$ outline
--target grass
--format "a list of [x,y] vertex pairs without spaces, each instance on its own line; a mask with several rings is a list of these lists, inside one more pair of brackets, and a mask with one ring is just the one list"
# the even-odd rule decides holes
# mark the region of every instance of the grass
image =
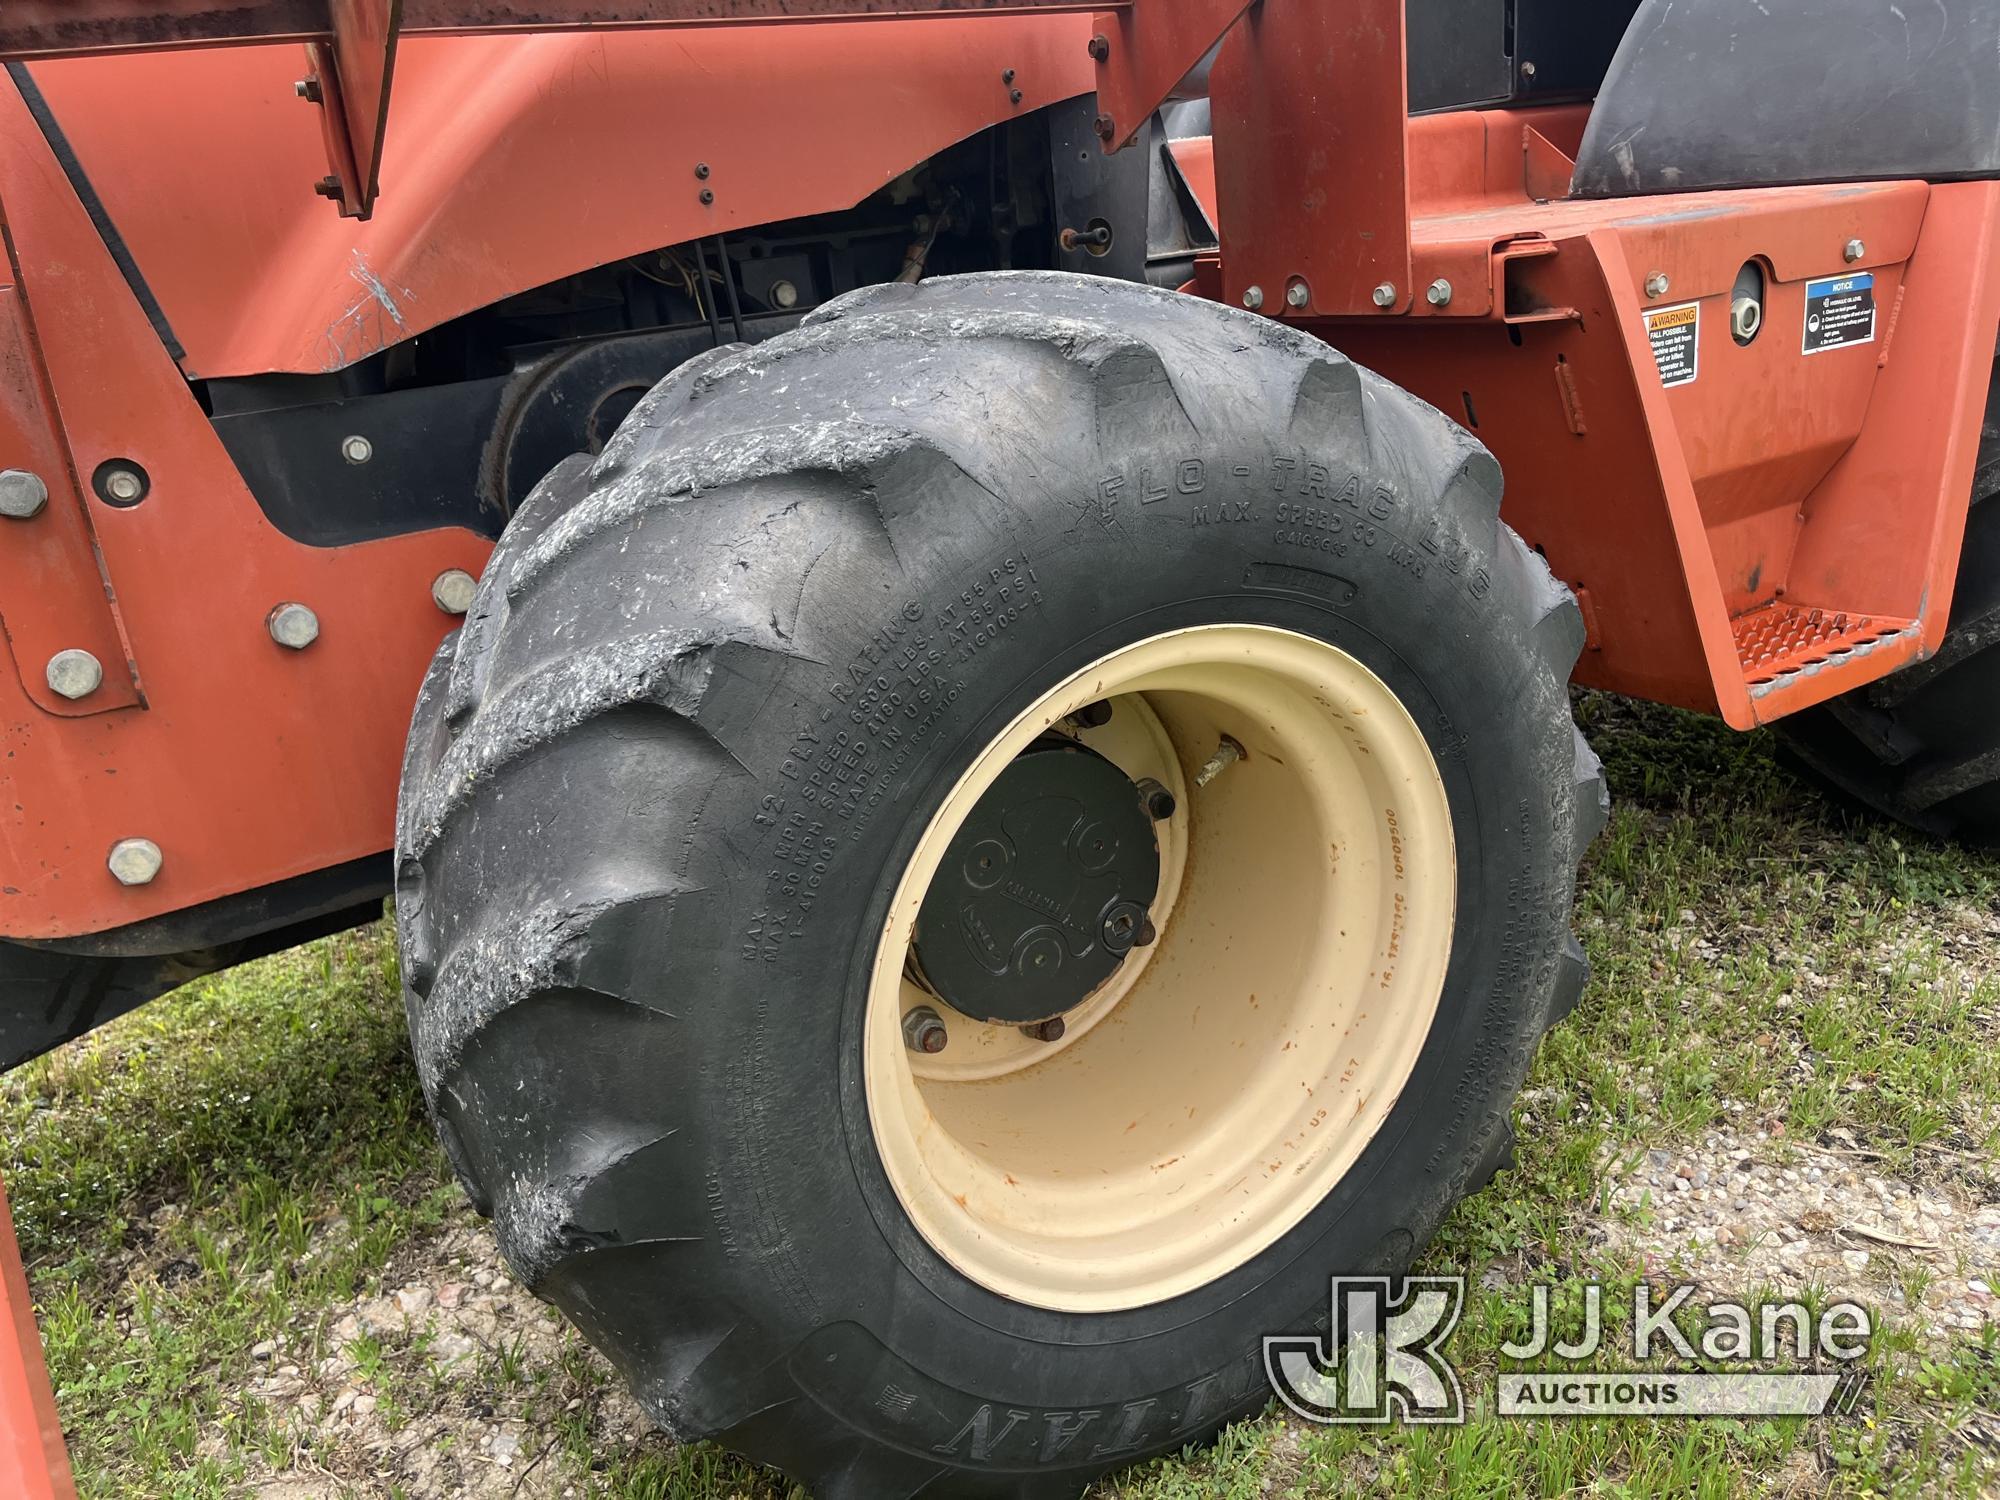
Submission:
[[[1615,815],[1585,870],[1577,921],[1596,972],[1582,1007],[1543,1046],[1521,1108],[1518,1168],[1452,1214],[1421,1270],[1625,1285],[1641,1270],[1603,1235],[1605,1165],[1724,1126],[1756,1125],[1781,1141],[1840,1140],[1914,1181],[1992,1174],[2000,1137],[2000,922],[2000,863],[1846,817],[1784,771],[1768,736],[1737,737],[1706,720],[1586,694],[1578,714],[1611,771]],[[464,1208],[429,1132],[405,1049],[390,941],[373,928],[199,983],[0,1081],[6,1176],[82,1489],[87,1496],[195,1497],[235,1493],[261,1475],[332,1473],[355,1494],[395,1493],[366,1455],[319,1452],[257,1395],[252,1346],[282,1337],[308,1362],[327,1347],[335,1313],[397,1284],[410,1251],[464,1222]],[[1891,1320],[1871,1355],[1875,1377],[1857,1421],[1501,1421],[1480,1413],[1463,1428],[1311,1429],[1270,1416],[1231,1429],[1211,1448],[1114,1476],[1099,1500],[1365,1493],[1546,1494],[1979,1493],[1997,1484],[1977,1423],[2000,1409],[2000,1352],[1992,1331],[1944,1339]],[[580,1493],[682,1500],[786,1496],[786,1485],[708,1448],[605,1441],[609,1372],[575,1340],[529,1315],[452,1380],[362,1338],[351,1375],[396,1432],[442,1409],[501,1410],[524,1421],[537,1461]],[[1519,1331],[1519,1297],[1476,1294],[1451,1347],[1474,1392],[1490,1392],[1501,1340]],[[1929,1271],[1908,1267],[1913,1298]]]

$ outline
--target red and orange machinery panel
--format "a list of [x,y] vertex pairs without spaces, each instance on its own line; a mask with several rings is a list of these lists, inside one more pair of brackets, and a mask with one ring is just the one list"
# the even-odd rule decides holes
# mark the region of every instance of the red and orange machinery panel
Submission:
[[[9,527],[0,591],[11,669],[0,676],[0,729],[15,794],[0,802],[0,936],[52,938],[102,931],[367,855],[388,845],[403,719],[424,659],[451,622],[430,602],[430,580],[447,568],[479,569],[487,543],[467,531],[435,531],[326,550],[292,543],[264,520],[187,387],[187,374],[320,367],[346,307],[380,308],[379,280],[401,314],[335,351],[331,364],[514,289],[666,239],[781,218],[856,197],[950,139],[1099,81],[1103,140],[1113,146],[1243,7],[1237,0],[1107,11],[819,25],[803,43],[815,63],[844,58],[818,115],[853,114],[837,168],[772,167],[772,152],[807,149],[755,90],[711,97],[675,131],[631,128],[658,91],[575,85],[546,96],[573,161],[592,134],[632,140],[645,179],[672,186],[635,216],[602,193],[573,213],[534,211],[572,193],[540,130],[471,132],[490,146],[435,171],[436,132],[417,128],[436,99],[471,101],[514,52],[581,65],[619,46],[650,56],[663,38],[410,38],[401,73],[410,122],[387,134],[385,211],[364,226],[311,197],[321,149],[270,47],[173,58],[81,59],[47,75],[51,97],[90,98],[89,68],[117,87],[162,89],[183,64],[213,99],[239,76],[275,122],[243,148],[258,170],[242,183],[178,146],[150,176],[115,154],[147,149],[76,110],[79,151],[189,344],[186,365],[164,349],[18,94],[0,89],[0,193],[13,248],[0,334],[9,347],[4,425],[27,465],[60,478],[43,519]],[[2000,188],[1901,182],[1593,202],[1565,200],[1583,109],[1406,117],[1401,0],[1348,0],[1340,6],[1266,3],[1233,31],[1212,73],[1216,136],[1178,148],[1221,231],[1202,289],[1304,324],[1464,422],[1498,454],[1507,477],[1506,515],[1583,599],[1590,636],[1579,679],[1757,724],[1847,690],[1936,649],[1945,624],[2000,299]],[[1853,271],[1875,278],[1875,340],[1807,357],[1799,345],[1808,282]],[[676,34],[717,76],[791,77],[773,55],[805,56],[764,26]],[[1646,336],[1647,311],[1685,306],[1697,317],[1696,379],[1668,386]],[[106,686],[80,703],[50,693],[40,671],[52,651],[78,643],[106,664]],[[1740,348],[1729,336],[1729,290],[1748,262],[1765,276],[1764,332]],[[152,884],[123,888],[106,876],[105,851],[126,837],[152,838],[166,859]],[[296,599],[319,612],[324,633],[309,651],[285,652],[262,628],[272,607]],[[891,130],[860,72],[921,67],[929,79]],[[153,483],[144,505],[107,505],[88,480],[110,458],[138,460]],[[211,257],[257,317],[238,317],[197,244],[226,222]],[[998,83],[989,35],[1026,86],[1018,102]],[[694,159],[716,163],[712,202],[698,193]],[[274,270],[261,278],[238,251],[248,241]]]
[[[733,187],[637,225],[532,211],[552,184],[542,136],[494,129],[488,150],[432,170],[389,106],[398,25],[454,32],[522,29],[516,6],[485,0],[267,0],[232,8],[95,0],[25,0],[0,18],[0,53],[17,56],[292,35],[309,42],[326,134],[303,153],[259,135],[252,181],[216,182],[213,161],[183,152],[152,177],[102,173],[141,260],[193,315],[187,365],[165,350],[16,90],[0,88],[0,207],[10,234],[0,302],[0,435],[6,462],[49,478],[49,506],[0,551],[0,744],[10,795],[0,799],[0,936],[52,938],[99,932],[378,851],[389,845],[398,747],[421,665],[450,623],[429,600],[436,573],[481,566],[487,544],[467,531],[437,531],[324,550],[294,544],[265,521],[199,409],[186,376],[325,366],[328,294],[374,293],[349,259],[377,186],[412,195],[398,254],[430,292],[333,352],[334,365],[488,299],[661,242],[811,212],[831,181],[856,198],[888,173],[1019,108],[1098,87],[1100,137],[1115,148],[1245,8],[1245,0],[1108,0],[1094,16],[1068,0],[641,0],[535,6],[536,23],[960,11],[961,18],[788,38],[745,27],[709,53],[742,52],[734,86],[702,122]],[[1579,680],[1758,724],[1864,684],[1937,649],[1946,623],[2000,307],[2000,184],[1891,182],[1583,203],[1564,197],[1585,119],[1581,108],[1407,118],[1402,0],[1269,0],[1235,28],[1214,69],[1215,138],[1176,149],[1221,233],[1197,289],[1308,326],[1476,430],[1507,472],[1506,516],[1580,595],[1589,633]],[[41,1495],[68,1488],[12,1244],[0,1240],[9,1337],[0,1337],[0,1480]],[[888,130],[879,92],[849,77],[849,137],[818,119],[812,148],[847,164],[832,175],[812,165],[796,110],[741,80],[773,78],[773,51],[798,46],[926,80]],[[652,149],[660,134],[617,129],[636,97],[574,75],[551,103],[567,140]],[[1808,285],[1862,273],[1874,279],[1873,338],[1807,354]],[[460,66],[475,80],[531,42],[434,38],[404,71]],[[76,644],[105,664],[105,685],[86,702],[51,694],[39,670],[52,650]],[[930,27],[1014,28],[1025,96],[993,95],[989,35],[916,40]],[[166,862],[152,885],[120,888],[104,871],[109,845],[131,835],[160,842]],[[296,598],[319,609],[326,630],[310,652],[285,653],[262,627],[273,605]],[[153,486],[142,506],[109,505],[90,486],[97,464],[139,461]],[[1764,331],[1747,344],[1730,337],[1730,294],[1746,264],[1762,272]],[[330,166],[339,220],[256,212],[264,194],[306,193]],[[249,245],[264,271],[225,278],[259,313],[248,319],[199,272],[204,245],[223,260]],[[1692,337],[1665,378],[1647,319],[1666,310]],[[147,153],[131,136],[96,151]]]
[[[1199,291],[1301,323],[1468,426],[1500,459],[1507,484],[1503,515],[1579,595],[1590,634],[1577,681],[1710,712],[1745,729],[1844,693],[1936,651],[1946,627],[2000,317],[2000,183],[1811,185],[1592,202],[1565,198],[1587,107],[1405,116],[1400,0],[1355,0],[1341,7],[1265,6],[1231,34],[1213,70],[1214,138],[1175,144],[1182,169],[1219,228],[1221,252],[1200,267]],[[1872,337],[1811,349],[1809,286],[1863,276],[1872,279]],[[1747,344],[1731,336],[1731,294],[1745,265],[1759,268],[1763,327]],[[1692,347],[1655,347],[1649,320],[1660,316],[1692,333]]]

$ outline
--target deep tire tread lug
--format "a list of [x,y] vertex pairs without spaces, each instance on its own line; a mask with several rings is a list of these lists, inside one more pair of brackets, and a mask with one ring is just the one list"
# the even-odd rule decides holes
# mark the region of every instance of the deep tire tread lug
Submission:
[[1569,1016],[1574,1011],[1587,987],[1592,973],[1589,960],[1579,940],[1571,933],[1558,960],[1558,972],[1549,1010],[1549,1024],[1553,1026]]

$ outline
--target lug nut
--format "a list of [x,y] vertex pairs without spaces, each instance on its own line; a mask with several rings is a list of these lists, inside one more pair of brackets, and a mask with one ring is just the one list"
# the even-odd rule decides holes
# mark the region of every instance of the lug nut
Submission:
[[1664,272],[1656,271],[1648,275],[1644,285],[1645,295],[1650,299],[1657,299],[1665,296],[1670,288],[1670,280]]
[[267,620],[269,632],[275,642],[291,650],[302,650],[309,646],[318,638],[320,627],[315,611],[304,605],[296,602],[283,602],[272,609]]
[[93,654],[81,649],[72,648],[57,652],[47,663],[45,675],[49,688],[63,698],[74,701],[87,697],[98,689],[103,679],[101,664]]
[[107,862],[108,870],[120,884],[130,887],[149,884],[158,874],[163,864],[163,855],[157,844],[146,838],[127,838],[119,841],[112,847]]
[[1244,758],[1245,754],[1242,746],[1230,736],[1222,734],[1217,748],[1204,764],[1194,780],[1197,788],[1205,787],[1232,764]]
[[1844,258],[1847,263],[1852,264],[1862,259],[1866,254],[1865,242],[1858,238],[1848,240],[1844,247]]
[[1394,305],[1397,299],[1397,289],[1393,283],[1384,282],[1373,288],[1372,299],[1377,308],[1388,309]]
[[1453,296],[1452,284],[1446,279],[1439,278],[1430,285],[1426,292],[1426,299],[1433,307],[1443,307],[1449,305]]
[[1033,1040],[1045,1043],[1053,1043],[1062,1039],[1066,1032],[1066,1024],[1063,1018],[1059,1016],[1041,1022],[1024,1025],[1019,1028],[1023,1035]]
[[1109,722],[1112,716],[1112,707],[1109,702],[1100,700],[1083,707],[1070,716],[1077,725],[1084,728],[1098,728]]
[[356,434],[345,437],[341,443],[341,452],[344,459],[350,464],[359,465],[369,462],[373,453],[372,442],[365,436]]
[[1263,290],[1260,286],[1252,285],[1245,290],[1242,299],[1243,305],[1247,310],[1258,311],[1263,307],[1265,299]]
[[1142,778],[1136,785],[1142,804],[1151,818],[1156,821],[1165,821],[1173,816],[1177,806],[1175,796],[1165,785],[1152,778]]
[[473,576],[465,570],[453,568],[442,572],[434,580],[430,594],[438,608],[449,615],[461,616],[467,613],[474,600],[477,584]]
[[29,471],[10,468],[0,472],[0,516],[23,520],[33,518],[45,507],[48,496],[47,486],[39,476]]
[[906,1046],[910,1050],[926,1055],[935,1055],[943,1051],[948,1041],[948,1033],[940,1016],[930,1006],[917,1006],[902,1017],[902,1028]]

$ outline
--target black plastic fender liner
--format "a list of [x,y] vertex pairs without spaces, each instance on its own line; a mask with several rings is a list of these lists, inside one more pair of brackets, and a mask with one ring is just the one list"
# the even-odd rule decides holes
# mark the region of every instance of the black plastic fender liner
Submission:
[[71,938],[37,941],[0,938],[0,1073],[79,1036],[179,986],[211,973],[377,919],[390,885],[390,861],[385,852],[108,931]]
[[1645,0],[1611,65],[1582,144],[1573,181],[1573,197],[1600,198],[1799,183],[1911,178],[1958,180],[2000,176],[2000,7],[1991,0]]

